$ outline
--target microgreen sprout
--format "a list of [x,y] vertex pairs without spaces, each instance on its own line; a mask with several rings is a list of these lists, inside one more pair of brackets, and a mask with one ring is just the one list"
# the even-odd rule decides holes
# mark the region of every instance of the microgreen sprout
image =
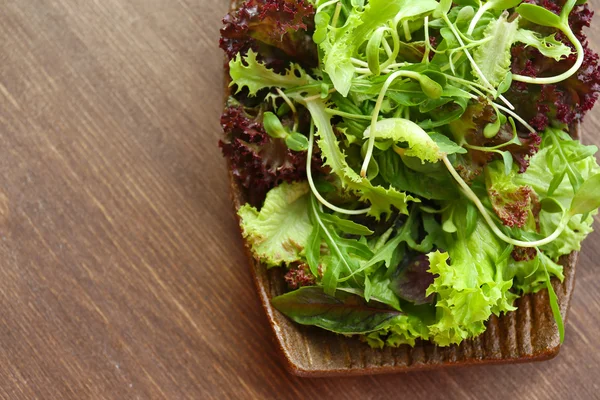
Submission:
[[486,12],[492,10],[504,10],[516,7],[523,1],[521,0],[489,0],[480,7],[470,23],[467,33],[468,35],[472,35],[478,23]]
[[341,117],[353,119],[366,120],[370,121],[372,117],[367,115],[354,114],[334,109],[328,108],[327,110],[326,108],[326,113],[333,115],[341,116]]
[[342,4],[340,1],[336,6],[335,10],[334,15],[331,22],[331,26],[335,28],[337,25],[337,24],[340,14],[342,8]]
[[407,41],[413,40],[410,32],[409,24],[408,20],[404,20],[403,23],[404,34]]
[[331,5],[338,3],[339,3],[340,0],[331,0],[324,3],[317,8],[316,13],[317,14],[321,12],[326,8]]
[[[482,81],[493,93],[497,95],[497,90],[492,86],[475,61],[466,47],[464,52],[470,62],[472,67],[478,75]],[[452,22],[448,18],[447,14],[443,14],[442,17],[444,21],[453,33],[456,38],[461,46],[465,47],[465,44],[461,36],[456,28]],[[501,99],[511,110],[514,110],[515,108],[506,98],[501,95],[496,96]]]
[[557,76],[540,78],[536,77],[532,77],[516,74],[513,75],[513,80],[526,83],[542,85],[558,83],[567,79],[574,75],[581,67],[584,61],[585,52],[581,43],[572,30],[569,24],[569,15],[577,3],[577,0],[568,0],[564,6],[559,16],[539,6],[531,4],[523,4],[518,7],[516,11],[524,18],[536,24],[549,27],[555,28],[562,32],[573,45],[577,54],[577,59],[573,66],[567,71]]
[[432,47],[430,42],[429,25],[429,16],[424,17],[424,24],[425,46],[425,51],[423,57],[422,62],[425,63],[429,64],[429,58],[431,51],[435,52],[435,51]]

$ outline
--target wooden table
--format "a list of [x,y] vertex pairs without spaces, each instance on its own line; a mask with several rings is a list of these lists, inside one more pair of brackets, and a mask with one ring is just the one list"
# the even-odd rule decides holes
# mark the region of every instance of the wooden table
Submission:
[[[382,398],[528,398],[600,398],[600,269],[600,233],[591,234],[581,258],[564,347],[558,359],[540,364],[486,367],[350,379],[307,380],[290,376],[284,369],[254,289],[230,203],[225,165],[217,145],[221,107],[222,53],[217,47],[220,19],[227,10],[227,0],[3,0],[0,9],[0,349],[0,397],[6,399],[105,399]],[[588,142],[600,143],[600,106],[588,117],[585,127]],[[592,39],[600,51],[600,20]]]

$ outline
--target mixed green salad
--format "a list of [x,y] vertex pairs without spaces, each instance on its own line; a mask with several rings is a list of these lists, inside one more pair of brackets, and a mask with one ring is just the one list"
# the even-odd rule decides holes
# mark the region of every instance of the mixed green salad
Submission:
[[231,92],[221,121],[226,135],[220,144],[236,179],[247,192],[249,203],[238,209],[242,233],[255,258],[269,268],[284,268],[289,292],[272,299],[273,306],[297,323],[315,326],[344,335],[358,335],[373,347],[412,345],[420,338],[444,347],[481,334],[489,317],[515,310],[515,299],[524,294],[547,289],[562,340],[564,329],[550,278],[564,279],[560,258],[580,249],[600,206],[600,169],[594,157],[598,147],[583,145],[573,137],[585,113],[593,107],[600,90],[600,70],[597,54],[590,50],[583,31],[593,15],[585,1],[565,0],[248,0],[225,18],[220,46],[227,52]]

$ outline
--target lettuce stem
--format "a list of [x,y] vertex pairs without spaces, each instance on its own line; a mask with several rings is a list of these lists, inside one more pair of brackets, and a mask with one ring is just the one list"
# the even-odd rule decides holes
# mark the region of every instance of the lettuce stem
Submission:
[[276,90],[281,97],[290,108],[293,114],[294,118],[294,122],[293,126],[292,131],[295,132],[297,131],[299,123],[299,119],[298,115],[297,110],[294,104],[291,100],[280,88],[276,88]]
[[340,14],[342,7],[342,3],[338,3],[336,6],[333,18],[332,19],[331,26],[334,28],[336,28],[337,23],[339,19]]
[[355,114],[349,113],[334,109],[327,108],[325,111],[327,114],[340,116],[346,118],[364,120],[371,120],[371,116]]
[[392,57],[393,53],[393,51],[390,47],[389,44],[385,38],[382,40],[382,44],[386,53],[389,56],[387,57]]
[[424,20],[425,43],[425,50],[422,62],[429,64],[429,57],[430,53],[433,49],[430,42],[429,27],[429,16],[426,16]]
[[[380,69],[383,70],[387,68],[395,62],[400,50],[400,39],[397,30],[390,27],[388,30],[391,35],[394,47],[392,53],[389,55],[388,60],[381,64]],[[383,38],[383,42],[387,44],[386,38]]]
[[472,35],[477,24],[487,10],[488,11],[492,6],[492,4],[493,3],[489,2],[482,5],[474,16],[469,26],[467,33],[468,35]]
[[412,39],[408,22],[408,20],[404,20],[403,23],[403,28],[405,37],[407,41],[411,41]]
[[491,103],[491,104],[510,115],[514,118],[519,122],[532,133],[536,133],[536,130],[528,123],[521,117],[513,111],[499,104],[495,103]]
[[332,0],[325,3],[318,7],[315,13],[316,14],[320,12],[325,8],[329,6],[339,2],[339,0]]
[[448,74],[444,74],[447,79],[450,80],[454,81],[463,85],[467,87],[472,91],[476,92],[478,94],[483,94],[479,91],[474,90],[474,88],[478,88],[490,94],[492,94],[489,88],[486,87],[477,83],[473,82]]
[[353,57],[350,59],[352,63],[357,65],[361,67],[368,67],[368,63],[359,59]]

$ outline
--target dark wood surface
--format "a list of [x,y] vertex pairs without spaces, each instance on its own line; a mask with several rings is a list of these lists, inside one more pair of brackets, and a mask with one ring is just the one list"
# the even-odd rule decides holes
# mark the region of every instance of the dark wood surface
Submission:
[[[461,398],[591,399],[600,397],[600,323],[599,232],[591,235],[581,256],[565,343],[557,359],[539,364],[482,367],[349,379],[302,379],[287,374],[253,285],[229,199],[227,172],[216,143],[220,135],[218,119],[221,110],[222,55],[217,46],[220,19],[227,10],[227,0],[5,0],[0,3],[0,315],[0,399],[20,399],[349,398]],[[587,142],[600,143],[600,107],[583,125]],[[600,51],[600,24],[590,35]]]

